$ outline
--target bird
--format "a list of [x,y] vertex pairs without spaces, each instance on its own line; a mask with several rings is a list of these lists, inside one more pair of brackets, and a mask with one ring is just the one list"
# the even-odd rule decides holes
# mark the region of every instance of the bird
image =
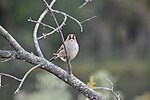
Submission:
[[48,61],[52,62],[56,59],[59,58],[63,61],[66,62],[67,61],[67,57],[68,57],[68,61],[69,59],[70,61],[75,58],[79,51],[79,47],[76,37],[73,33],[70,33],[67,37],[64,43],[66,48],[67,54],[67,56],[66,55],[64,45],[62,44],[56,53],[53,53],[54,56]]

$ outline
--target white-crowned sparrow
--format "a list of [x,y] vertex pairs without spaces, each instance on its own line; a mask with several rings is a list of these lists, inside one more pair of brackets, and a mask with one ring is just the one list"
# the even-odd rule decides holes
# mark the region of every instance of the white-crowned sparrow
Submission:
[[[68,59],[71,60],[75,58],[79,50],[79,46],[77,42],[76,37],[74,34],[70,34],[66,37],[68,38],[65,40],[65,45],[67,53]],[[54,52],[54,57],[53,57],[48,61],[52,61],[51,62],[56,59],[59,58],[63,61],[66,62],[67,61],[66,56],[65,50],[63,45],[61,45],[61,46],[55,54]]]

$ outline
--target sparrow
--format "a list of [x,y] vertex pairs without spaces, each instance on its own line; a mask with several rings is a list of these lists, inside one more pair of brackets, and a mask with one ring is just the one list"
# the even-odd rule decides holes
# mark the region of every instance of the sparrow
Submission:
[[67,57],[68,56],[68,60],[71,60],[75,58],[78,53],[79,49],[79,46],[77,42],[76,37],[75,35],[71,33],[71,34],[68,35],[64,43],[66,48],[67,54],[67,56],[66,57],[65,48],[64,50],[64,45],[61,45],[57,52],[52,54],[54,55],[49,61],[51,62],[56,59],[59,58],[63,61],[66,62],[67,61]]

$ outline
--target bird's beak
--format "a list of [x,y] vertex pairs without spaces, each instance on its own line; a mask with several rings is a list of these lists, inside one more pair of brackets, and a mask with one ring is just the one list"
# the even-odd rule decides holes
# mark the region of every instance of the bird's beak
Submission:
[[70,39],[71,42],[75,40],[74,39]]

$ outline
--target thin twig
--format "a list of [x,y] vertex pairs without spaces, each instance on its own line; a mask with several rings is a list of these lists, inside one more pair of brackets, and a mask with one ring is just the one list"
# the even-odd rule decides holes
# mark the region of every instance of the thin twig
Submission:
[[79,8],[79,9],[86,5],[88,2],[84,2]]
[[121,100],[121,98],[119,94],[115,92],[113,88],[113,84],[111,80],[107,79],[107,81],[111,84],[111,88],[109,87],[96,87],[96,89],[100,89],[107,90],[113,93],[117,100]]
[[83,32],[83,28],[80,21],[79,21],[75,18],[71,16],[66,13],[56,10],[52,9],[53,4],[56,2],[56,0],[52,0],[52,2],[50,3],[53,3],[49,5],[51,5],[50,7],[47,2],[44,0],[43,0],[46,5],[50,11],[60,14],[61,14],[68,17],[69,18],[73,20],[78,23],[78,24],[80,27],[81,32]]
[[18,78],[12,75],[4,73],[0,73],[0,89],[3,87],[8,86],[8,84],[4,85],[2,85],[2,76],[4,76],[8,77],[13,78],[13,79],[21,82],[21,79]]
[[0,89],[3,87],[8,86],[8,84],[4,85],[2,85],[2,74],[0,72]]
[[0,90],[2,86],[2,74],[0,74]]
[[51,29],[55,29],[55,28],[42,22],[40,22],[33,20],[30,18],[28,20],[29,22],[38,23],[42,25],[44,26],[42,27],[47,27]]
[[79,8],[79,9],[86,5],[87,3],[93,1],[91,0],[85,0],[85,1]]
[[58,13],[64,15],[65,18],[64,19],[61,25],[58,26],[60,27],[58,27],[54,30],[49,33],[45,34],[45,36],[42,36],[38,37],[38,40],[44,38],[44,37],[52,34],[57,31],[58,31],[59,28],[61,28],[65,25],[67,18],[67,17],[73,20],[78,23],[79,27],[80,25],[81,32],[83,32],[83,28],[82,25],[83,23],[92,19],[96,17],[96,16],[91,17],[85,20],[80,22],[81,21],[79,21],[75,18],[63,12],[56,10],[55,10],[51,8],[56,1],[57,0],[53,0],[50,5],[51,6],[47,5],[49,4],[47,3],[48,4],[44,3],[48,6],[49,6],[49,7],[49,9],[53,12]]
[[42,68],[44,70],[49,71],[47,72],[51,73],[57,77],[61,80],[65,82],[69,85],[74,89],[88,98],[90,98],[92,100],[106,100],[105,97],[100,94],[99,94],[95,91],[91,89],[84,83],[74,76],[72,74],[71,76],[64,70],[60,67],[48,61],[44,58],[39,57],[25,50],[22,51],[22,53],[17,52],[19,49],[17,44],[18,44],[16,40],[15,43],[12,43],[16,39],[12,38],[12,36],[8,33],[7,32],[4,28],[0,26],[0,37],[1,35],[3,39],[4,37],[8,43],[12,45],[14,47],[16,47],[15,52],[14,51],[8,51],[0,50],[0,58],[7,58],[14,54],[15,53],[16,53],[16,58],[14,59],[18,59],[22,61],[23,61],[23,60],[31,64],[37,65],[40,64],[44,66],[47,66],[45,67],[39,67]]
[[[70,18],[76,22],[77,22],[80,27],[82,33],[83,29],[83,28],[80,21],[79,21],[73,17],[63,12],[56,10],[55,10],[51,8],[56,1],[57,0],[52,0],[51,4],[50,5],[50,6],[48,4],[46,1],[44,1],[47,7],[50,7],[47,9],[51,10],[50,11],[64,15],[64,19],[61,25],[58,26],[60,27],[58,27],[54,30],[49,33],[45,34],[47,36],[52,34],[57,31],[65,25],[67,18],[67,17]],[[44,36],[40,36],[38,39],[44,38]]]
[[[60,28],[57,30],[59,30],[62,40],[65,52],[67,60],[68,68],[68,73],[71,74],[72,74],[71,64],[69,59],[68,58],[67,50],[66,49],[64,37],[62,32]],[[47,7],[51,13],[54,20],[58,28],[59,27],[60,27],[54,14],[52,10],[48,4],[45,0],[43,0]],[[57,0],[53,0],[53,2],[51,3],[54,3],[49,5],[52,5],[53,5],[56,1]],[[64,16],[66,16],[65,14]],[[53,6],[51,6],[51,7],[52,7]]]
[[[64,26],[67,19],[67,18],[68,17],[64,16],[64,20],[61,25],[49,33],[45,34],[45,36],[51,35],[52,34],[60,29]],[[44,38],[43,34],[42,36],[38,37],[38,40]]]
[[10,59],[14,59],[12,57],[1,61],[0,62],[6,62],[12,60]]
[[97,89],[100,89],[107,90],[113,93],[117,100],[121,100],[120,95],[116,93],[115,92],[113,89],[106,87],[97,87]]
[[107,80],[111,85],[111,90],[110,90],[115,96],[117,100],[121,100],[120,95],[119,94],[115,92],[113,88],[114,88],[113,85],[112,81],[110,79],[106,78]]
[[[64,70],[62,69],[58,66],[49,62],[46,60],[44,59],[46,58],[41,58],[41,55],[37,56],[28,52],[22,48],[22,47],[18,45],[17,40],[16,42],[14,38],[12,38],[12,36],[6,31],[2,29],[4,28],[0,26],[0,35],[8,41],[15,50],[17,52],[18,56],[15,58],[20,60],[24,61],[23,60],[29,63],[37,65],[39,64],[47,66],[48,67],[43,67],[43,69],[48,71],[49,72],[53,74],[71,86],[75,89],[79,91],[79,92],[92,100],[92,99],[95,100],[106,100],[102,98],[105,98],[100,94],[99,94],[95,91],[91,89],[85,84],[74,76],[73,75],[71,76]],[[36,23],[35,29],[34,31],[37,36],[37,33],[40,24]],[[41,20],[43,19],[46,14],[42,16]],[[80,22],[78,21],[80,24],[82,26]],[[7,56],[3,56],[6,57],[7,59]],[[43,11],[42,15],[44,13]],[[52,0],[55,1],[57,0]],[[57,11],[56,9],[55,11]],[[37,21],[39,22],[39,20]],[[39,24],[38,26],[37,24],[38,24]],[[44,65],[43,63],[44,61]],[[48,10],[47,11],[48,13]],[[38,50],[37,51],[38,53]],[[42,56],[42,53],[41,54]]]
[[43,57],[43,55],[38,42],[37,35],[38,30],[40,23],[47,13],[48,11],[48,9],[46,9],[40,16],[38,20],[39,23],[36,23],[33,34],[34,44],[36,48],[37,52],[40,57]]
[[1,61],[0,62],[4,62],[11,61],[9,60],[15,59],[15,55],[13,55],[9,58]]
[[97,17],[98,16],[93,16],[87,19],[82,21],[81,24],[83,24],[83,23],[88,21],[92,19]]
[[52,7],[56,1],[57,0],[52,0],[52,1],[49,6],[51,9]]
[[113,88],[113,84],[111,80],[107,78],[106,79],[111,85],[112,90]]
[[63,12],[57,11],[59,10],[54,10],[52,9],[53,12],[60,13],[67,16],[69,18],[73,20],[78,23],[78,24],[80,27],[80,31],[83,32],[83,28],[81,22],[76,19],[73,17]]
[[4,37],[8,42],[9,40],[10,45],[14,48],[16,52],[21,53],[25,50],[20,46],[22,45],[18,44],[18,42],[10,35],[8,31],[6,31],[0,24],[0,36]]
[[21,81],[21,82],[18,87],[14,93],[18,93],[25,80],[29,73],[40,66],[40,65],[41,64],[37,65],[31,68],[24,76]]
[[4,76],[12,78],[18,81],[20,81],[22,80],[12,75],[5,73],[0,73],[1,79],[3,75]]

